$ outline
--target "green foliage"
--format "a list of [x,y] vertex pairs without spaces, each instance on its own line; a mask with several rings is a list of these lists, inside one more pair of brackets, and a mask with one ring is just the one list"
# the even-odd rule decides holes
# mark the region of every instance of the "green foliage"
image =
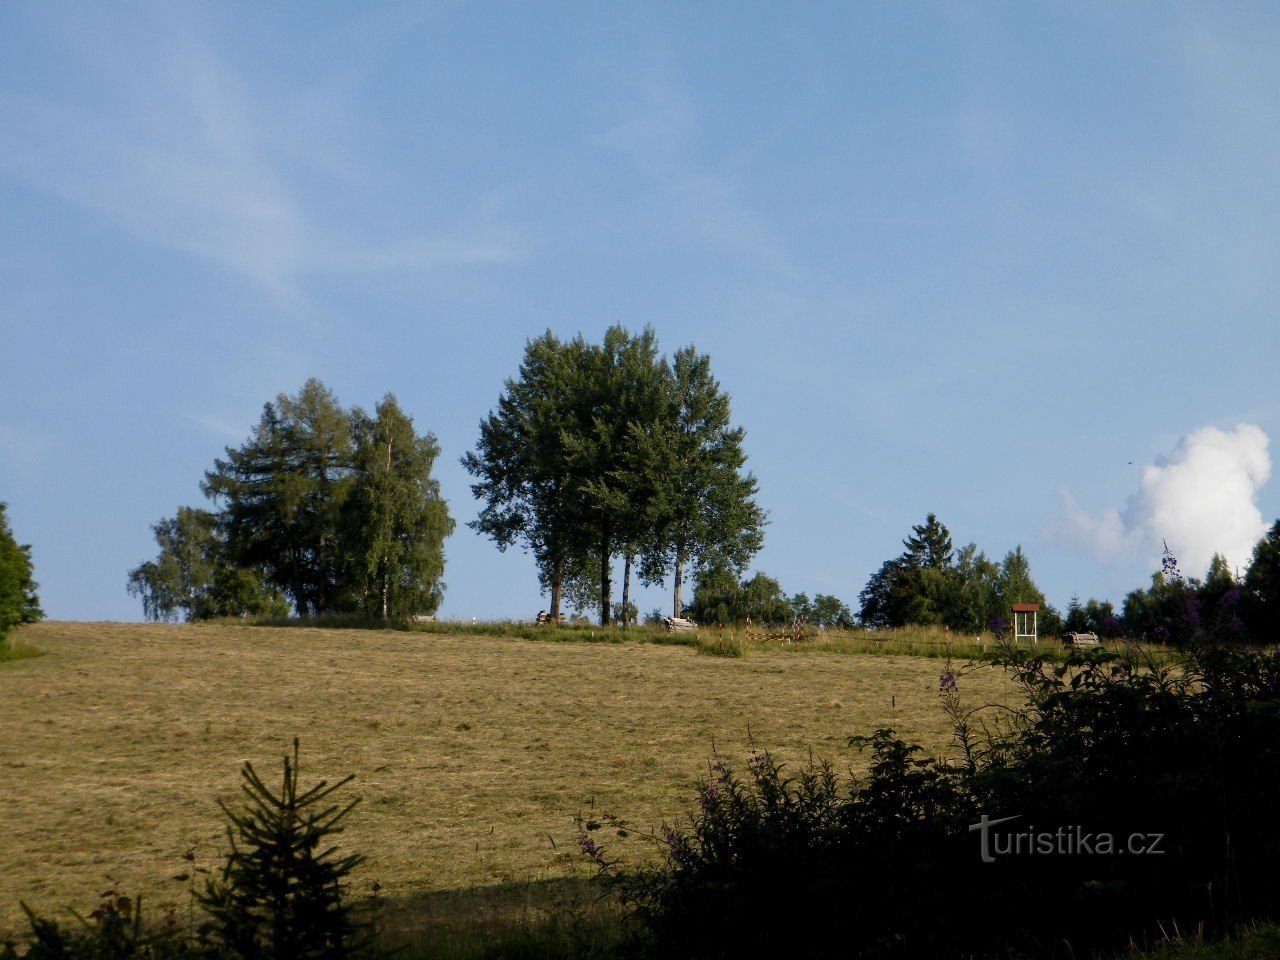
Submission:
[[861,624],[875,628],[934,625],[971,633],[994,629],[995,623],[1009,620],[1012,603],[1036,603],[1040,605],[1039,624],[1042,635],[1058,632],[1062,622],[1032,579],[1029,561],[1019,545],[997,565],[971,543],[955,552],[949,530],[931,512],[923,523],[912,527],[912,535],[903,541],[905,550],[899,557],[886,561],[868,582],[859,596]]
[[351,775],[331,785],[323,781],[303,791],[299,787],[298,742],[295,738],[292,758],[284,757],[281,790],[272,792],[247,761],[242,769],[244,808],[237,810],[221,804],[229,822],[227,836],[231,849],[221,874],[209,880],[197,899],[209,918],[199,926],[200,937],[218,955],[250,960],[338,960],[355,956],[371,948],[372,929],[356,919],[343,898],[346,878],[365,859],[358,855],[338,856],[330,843],[343,830],[341,824],[359,799],[341,806],[329,798],[352,779]]
[[228,547],[236,567],[262,570],[266,582],[287,594],[300,616],[352,608],[356,602],[350,582],[341,575],[345,559],[340,540],[341,512],[355,484],[354,455],[350,422],[331,391],[313,377],[294,398],[283,394],[267,404],[249,440],[238,449],[226,448],[226,459],[217,459],[202,484],[204,494],[221,505],[219,524],[224,528]]
[[1244,595],[1243,608],[1245,622],[1251,635],[1256,638],[1274,638],[1280,636],[1280,520],[1277,520],[1255,547],[1251,563],[1245,576],[1243,586]]
[[128,897],[113,888],[103,893],[101,902],[87,918],[77,916],[78,926],[72,926],[39,916],[23,904],[30,930],[27,943],[21,951],[11,942],[0,945],[0,960],[193,960],[207,956],[179,926],[171,912],[161,924],[144,924],[141,899]]
[[[1003,648],[991,659],[1010,673],[1027,698],[1021,710],[964,705],[965,671],[946,666],[940,678],[940,701],[955,725],[955,761],[936,760],[884,729],[850,742],[871,751],[870,769],[862,780],[843,777],[822,758],[788,773],[764,751],[752,755],[742,776],[717,759],[689,817],[651,836],[664,857],[657,867],[624,868],[600,842],[606,828],[622,839],[634,832],[623,822],[605,817],[581,822],[580,844],[641,925],[634,950],[653,956],[722,957],[775,953],[808,958],[837,955],[873,957],[1085,956],[1160,937],[1163,930],[1199,930],[1220,936],[1243,922],[1280,917],[1280,834],[1271,811],[1280,781],[1280,654],[1215,646],[1190,649],[1170,666],[1133,653],[1075,652],[1053,667],[1023,649]],[[990,839],[1021,831],[1040,839],[1019,849]],[[973,829],[982,817],[1005,822],[991,834]],[[779,923],[773,918],[798,916],[804,923]]]
[[141,598],[147,619],[160,620],[279,615],[291,603],[299,616],[358,611],[371,619],[434,613],[443,596],[444,541],[454,527],[431,470],[439,450],[432,435],[418,436],[391,394],[384,398],[372,419],[357,408],[347,413],[319,380],[311,379],[294,398],[283,394],[266,405],[250,439],[238,449],[229,448],[205,477],[201,490],[220,507],[216,512],[185,507],[153,527],[160,554],[129,572],[129,591]]
[[338,856],[331,842],[342,830],[342,822],[359,800],[342,805],[331,802],[331,796],[354,778],[349,776],[332,785],[323,781],[303,791],[299,787],[298,740],[294,740],[292,757],[284,756],[281,790],[270,790],[247,761],[242,768],[243,809],[234,809],[219,802],[228,819],[227,835],[230,850],[221,873],[207,880],[204,890],[192,890],[204,916],[193,930],[179,924],[172,909],[158,922],[144,922],[140,900],[109,889],[96,909],[75,928],[39,916],[24,905],[31,929],[23,950],[13,943],[0,945],[0,960],[297,960],[342,960],[375,955],[372,924],[358,919],[344,899],[346,879],[364,858],[357,855]]
[[1102,638],[1110,639],[1119,636],[1122,629],[1122,623],[1110,601],[1099,601],[1091,597],[1083,606],[1077,596],[1072,596],[1063,625],[1063,631],[1093,633]]
[[778,624],[792,622],[795,614],[778,581],[759,571],[749,578],[739,581],[727,563],[715,562],[699,571],[693,602],[684,612],[700,624],[730,624],[741,623],[750,618],[753,622]]
[[924,524],[912,526],[912,535],[902,542],[906,550],[904,555],[907,565],[912,567],[945,570],[951,568],[953,561],[953,549],[951,536],[948,530],[933,513],[928,513]]
[[265,585],[260,573],[234,566],[215,513],[181,506],[175,517],[162,520],[152,527],[160,552],[155,561],[146,561],[129,572],[128,591],[142,600],[145,618],[155,621],[175,621],[180,614],[189,621],[242,616],[279,616],[288,613],[288,603],[279,591]]
[[30,545],[18,545],[12,533],[7,516],[7,504],[0,502],[0,645],[12,628],[20,624],[34,622],[43,617],[36,593],[37,585],[34,581]]
[[431,471],[440,449],[433,435],[417,436],[411,419],[402,412],[393,395],[386,395],[371,420],[358,410],[352,414],[355,442],[355,484],[344,514],[343,533],[347,559],[354,567],[354,578],[360,585],[361,608],[385,621],[391,618],[434,613],[443,599],[444,542],[455,526]]
[[[1183,576],[1176,560],[1166,546],[1160,571],[1154,574],[1149,589],[1130,591],[1124,602],[1123,626],[1126,635],[1140,639],[1178,646],[1209,640],[1222,643],[1241,643],[1251,638],[1243,618],[1250,612],[1252,594],[1247,596],[1223,557],[1214,554],[1205,582]],[[1265,630],[1265,624],[1257,622],[1255,629]],[[1265,552],[1265,539],[1258,547]],[[1268,635],[1259,631],[1255,636],[1262,637]]]
[[741,569],[762,544],[763,512],[755,505],[756,481],[744,468],[743,430],[730,426],[729,399],[711,375],[709,358],[688,347],[677,352],[672,363],[660,357],[652,329],[633,336],[617,325],[607,330],[602,345],[588,344],[581,336],[564,343],[549,332],[528,342],[518,376],[507,380],[496,409],[481,423],[477,447],[461,463],[476,480],[471,489],[483,507],[471,527],[491,537],[502,550],[519,543],[533,554],[555,617],[567,596],[577,609],[597,605],[603,625],[613,616],[612,562],[619,554],[624,560],[623,605],[628,604],[633,563],[642,582],[654,584],[673,574],[676,614],[680,615],[684,570],[719,562]]
[[552,618],[559,615],[563,587],[571,565],[587,551],[581,532],[583,501],[572,470],[571,437],[579,427],[582,364],[587,345],[579,340],[566,345],[550,332],[528,342],[517,377],[507,380],[496,409],[482,421],[476,449],[462,457],[463,467],[478,480],[472,486],[473,495],[484,504],[477,519],[467,525],[493,539],[501,551],[519,542],[533,554],[543,586],[550,592]]
[[711,373],[710,357],[689,346],[674,355],[663,416],[654,424],[654,463],[661,479],[660,497],[665,519],[657,532],[657,548],[644,560],[649,579],[658,580],[670,572],[673,579],[673,616],[683,615],[682,589],[685,570],[723,564],[741,572],[762,546],[765,514],[754,501],[759,487],[754,475],[743,472],[747,458],[742,446],[746,431],[731,425],[731,400]]
[[853,629],[856,625],[855,619],[849,607],[836,597],[819,593],[811,601],[805,593],[799,593],[790,598],[790,604],[793,614],[797,617],[803,617],[806,623],[824,629],[837,629],[846,630]]

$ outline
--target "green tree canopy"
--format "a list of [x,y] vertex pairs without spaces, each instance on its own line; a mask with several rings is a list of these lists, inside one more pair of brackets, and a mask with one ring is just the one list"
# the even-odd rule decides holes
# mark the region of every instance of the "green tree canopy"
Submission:
[[1275,642],[1280,639],[1280,520],[1277,520],[1255,547],[1250,565],[1244,579],[1244,609],[1247,626],[1253,639],[1258,642]]
[[403,412],[393,395],[387,394],[371,419],[357,409],[353,414],[355,481],[348,501],[343,528],[346,558],[353,566],[353,580],[358,583],[362,608],[384,619],[436,612],[443,598],[444,541],[455,528],[436,480],[430,475],[440,449],[433,435],[417,436],[412,419]]
[[835,628],[840,629],[849,629],[855,626],[855,619],[849,607],[835,596],[818,593],[810,600],[806,593],[798,593],[790,598],[790,604],[793,614],[797,617],[803,617],[808,623],[823,629]]
[[749,578],[739,580],[734,569],[725,561],[715,561],[700,568],[696,579],[693,602],[682,612],[700,623],[742,623],[748,618],[757,623],[786,623],[793,619],[794,611],[778,581],[762,572],[757,572]]
[[731,401],[711,372],[710,357],[688,346],[675,353],[664,414],[656,424],[653,462],[662,468],[662,490],[659,496],[665,522],[661,525],[655,549],[645,558],[646,570],[652,580],[670,573],[673,578],[673,615],[680,617],[683,603],[682,591],[686,569],[691,564],[695,570],[714,563],[742,571],[763,545],[764,512],[755,501],[759,486],[754,476],[745,471],[744,430],[731,424]]
[[579,337],[564,343],[549,332],[527,344],[519,375],[507,381],[496,409],[481,423],[480,440],[461,462],[477,481],[471,489],[483,506],[471,527],[490,536],[502,550],[518,542],[534,556],[543,586],[551,593],[551,615],[558,615],[565,590],[571,587],[577,603],[590,597],[599,605],[601,622],[608,623],[613,611],[612,563],[621,554],[624,564],[622,608],[629,609],[632,563],[638,561],[641,581],[654,585],[673,573],[676,615],[682,612],[681,586],[686,569],[718,562],[740,570],[761,546],[764,514],[755,503],[756,480],[744,470],[743,431],[730,425],[729,400],[710,373],[710,360],[690,347],[679,351],[671,363],[660,357],[652,329],[633,335],[614,325],[598,347]]
[[901,627],[909,624],[945,626],[954,630],[978,632],[989,629],[994,621],[1008,621],[1012,603],[1038,603],[1042,607],[1039,619],[1042,632],[1050,632],[1060,628],[1060,617],[1047,602],[1031,576],[1030,563],[1020,546],[1009,552],[1000,564],[991,561],[973,542],[955,551],[949,529],[931,512],[923,523],[913,526],[912,535],[903,541],[904,553],[884,563],[859,594],[861,623],[870,627]]
[[207,510],[180,507],[175,517],[163,519],[152,527],[160,552],[155,560],[146,561],[129,572],[128,591],[142,600],[145,618],[156,621],[194,620],[247,615],[287,615],[288,603],[279,591],[266,585],[260,572],[238,567],[232,563],[215,514]]
[[583,398],[588,397],[589,348],[582,338],[565,344],[549,331],[527,343],[518,375],[507,380],[496,409],[481,422],[477,448],[462,457],[462,466],[478,480],[470,488],[482,505],[478,518],[467,525],[493,539],[501,551],[519,542],[534,556],[543,587],[550,592],[552,620],[559,616],[565,580],[581,563],[592,545],[584,534],[585,497],[580,481],[580,433],[584,418]]
[[44,616],[39,605],[30,545],[19,545],[12,532],[7,515],[7,504],[0,502],[0,642],[2,642],[13,627],[23,623],[35,622]]
[[910,564],[916,567],[944,570],[951,567],[953,559],[953,547],[950,533],[946,526],[940,522],[935,514],[929,512],[923,524],[913,526],[912,535],[903,541],[906,551],[904,556]]
[[358,409],[346,412],[322,382],[312,378],[295,397],[282,394],[267,404],[249,439],[240,448],[228,448],[200,485],[217,510],[186,509],[154,526],[160,555],[129,572],[129,590],[141,598],[148,619],[173,619],[283,612],[285,597],[299,616],[351,610],[382,618],[435,612],[443,594],[444,541],[454,527],[431,471],[439,450],[433,435],[419,436],[393,396],[384,397],[372,418]]
[[262,570],[267,581],[288,595],[300,616],[353,609],[356,603],[348,581],[340,574],[344,562],[339,533],[341,512],[354,484],[354,455],[349,418],[328,388],[315,378],[308,380],[297,396],[279,395],[274,403],[267,403],[250,439],[238,449],[226,448],[226,459],[218,459],[206,477],[201,490],[221,507],[219,518],[235,566]]

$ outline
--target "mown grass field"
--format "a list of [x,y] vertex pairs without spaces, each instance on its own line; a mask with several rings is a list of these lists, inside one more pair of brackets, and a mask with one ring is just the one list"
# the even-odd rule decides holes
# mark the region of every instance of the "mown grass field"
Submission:
[[[755,742],[796,765],[812,750],[855,769],[861,758],[846,747],[847,737],[888,725],[946,755],[949,731],[938,702],[939,659],[753,648],[744,658],[709,657],[686,645],[568,643],[442,633],[211,625],[44,623],[20,628],[12,640],[49,654],[0,664],[0,780],[4,785],[4,831],[0,838],[0,936],[21,929],[20,899],[46,913],[90,908],[111,877],[123,892],[139,892],[155,907],[186,904],[183,852],[194,848],[198,862],[213,867],[226,840],[217,798],[235,802],[241,762],[250,760],[273,781],[293,736],[301,738],[303,781],[357,774],[352,790],[365,798],[351,817],[343,848],[367,855],[355,893],[379,881],[393,925],[405,930],[440,921],[461,901],[495,911],[527,910],[542,890],[572,900],[575,886],[551,882],[588,874],[577,853],[574,815],[594,807],[650,827],[686,811],[712,752],[739,763]],[[974,703],[1013,697],[1004,675],[985,667],[961,680],[963,694]]]

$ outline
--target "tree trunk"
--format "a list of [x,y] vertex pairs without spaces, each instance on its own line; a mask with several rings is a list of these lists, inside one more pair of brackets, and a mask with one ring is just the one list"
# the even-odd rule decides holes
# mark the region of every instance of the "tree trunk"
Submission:
[[382,577],[381,600],[381,615],[384,622],[388,619],[389,570],[389,566],[386,562],[384,557],[384,567]]
[[682,577],[684,560],[683,551],[677,547],[674,564],[674,600],[673,617],[678,618],[682,616],[682,590],[683,582]]
[[629,612],[630,604],[630,581],[632,562],[632,555],[629,551],[625,556],[624,567],[624,579],[622,595],[622,607],[623,615],[622,624],[624,629],[628,628],[630,624],[630,616]]
[[602,627],[606,627],[610,624],[611,616],[611,571],[610,567],[611,553],[611,537],[606,533],[601,540],[601,603],[600,622]]
[[306,618],[309,614],[306,592],[301,571],[301,563],[296,550],[291,550],[291,556],[293,561],[291,574],[293,597],[298,618]]
[[556,559],[553,563],[552,575],[550,619],[552,624],[558,627],[563,584],[563,572],[564,564],[562,559]]

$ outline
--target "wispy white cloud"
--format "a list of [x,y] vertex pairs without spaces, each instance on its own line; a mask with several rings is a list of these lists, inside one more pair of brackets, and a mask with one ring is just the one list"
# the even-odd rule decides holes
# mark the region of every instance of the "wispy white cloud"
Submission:
[[90,26],[48,24],[55,42],[85,78],[73,95],[0,96],[0,171],[64,200],[102,213],[148,242],[201,257],[285,295],[294,296],[309,273],[408,269],[451,264],[503,264],[529,257],[521,231],[499,224],[453,225],[397,238],[363,237],[327,225],[323,200],[298,187],[297,169],[349,182],[359,182],[358,161],[344,151],[341,130],[358,119],[350,91],[292,89],[281,102],[283,85],[250,78],[219,50],[217,28],[198,9],[179,3],[168,3],[113,16],[89,10]]
[[1203,575],[1214,553],[1222,553],[1233,567],[1243,569],[1248,564],[1254,545],[1267,530],[1256,497],[1271,475],[1268,436],[1258,426],[1242,424],[1229,431],[1206,426],[1181,438],[1172,451],[1143,468],[1139,489],[1129,497],[1124,508],[1110,507],[1095,515],[1081,508],[1069,490],[1061,490],[1066,517],[1053,531],[1058,541],[1089,551],[1104,561],[1118,561],[1141,555],[1151,563],[1165,542],[1188,574]]
[[657,42],[638,64],[628,64],[628,80],[619,105],[615,105],[618,121],[594,138],[595,145],[626,157],[642,175],[656,183],[667,203],[666,213],[683,232],[717,248],[728,250],[773,270],[788,273],[795,265],[782,239],[761,214],[742,198],[736,184],[718,165],[699,158],[703,141],[703,126],[698,105],[683,83],[667,46]]
[[250,432],[249,428],[244,425],[233,424],[230,420],[220,416],[199,412],[190,412],[183,414],[184,419],[199,426],[212,435],[229,443],[240,443]]

